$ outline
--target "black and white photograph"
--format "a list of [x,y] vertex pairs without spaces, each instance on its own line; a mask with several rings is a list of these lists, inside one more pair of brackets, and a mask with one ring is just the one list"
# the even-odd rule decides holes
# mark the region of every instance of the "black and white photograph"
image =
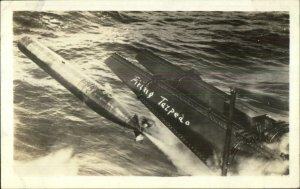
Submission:
[[[169,10],[53,10],[15,10],[11,12],[12,90],[12,172],[18,177],[40,177],[44,178],[61,177],[110,178],[115,177],[171,179],[182,178],[199,178],[203,177],[226,179],[245,177],[253,177],[266,178],[270,177],[287,178],[295,174],[290,141],[294,127],[299,127],[293,119],[291,112],[291,104],[297,106],[292,93],[291,74],[292,70],[291,63],[292,42],[291,37],[291,13],[287,10],[261,11],[251,10],[247,11]],[[299,145],[299,139],[291,146]],[[1,68],[7,63],[1,62]]]

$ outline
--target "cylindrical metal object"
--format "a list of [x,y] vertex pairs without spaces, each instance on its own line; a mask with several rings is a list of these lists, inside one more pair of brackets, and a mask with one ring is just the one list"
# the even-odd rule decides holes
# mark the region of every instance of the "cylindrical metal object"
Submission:
[[73,66],[60,56],[39,42],[35,40],[28,37],[24,37],[18,41],[18,45],[19,49],[45,71],[76,96],[82,101],[89,107],[100,115],[118,124],[131,129],[135,130],[139,129],[137,121],[133,121],[135,116],[129,113],[105,88],[88,77],[83,74]]

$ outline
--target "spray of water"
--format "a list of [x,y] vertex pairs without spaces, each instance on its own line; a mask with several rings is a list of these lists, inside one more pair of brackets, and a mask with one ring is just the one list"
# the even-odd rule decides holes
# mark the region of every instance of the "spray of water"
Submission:
[[[241,158],[237,161],[239,161],[238,165],[238,174],[236,175],[258,176],[271,175],[281,175],[286,174],[287,168],[289,164],[289,162],[288,161],[284,161],[274,160],[273,161],[267,160],[258,159],[250,158]],[[235,175],[233,174],[232,174],[230,175]]]
[[[167,156],[182,174],[193,175],[191,176],[200,175],[220,175],[220,171],[212,171],[192,152],[170,131],[161,123],[159,121],[155,121],[157,125],[149,130],[145,135],[164,153],[167,155]],[[254,176],[263,175],[280,175],[287,174],[289,164],[289,160],[283,161],[276,160],[270,161],[260,159],[250,158],[239,158],[238,161],[237,173],[233,173],[229,172],[228,175],[256,175]],[[280,151],[288,154],[288,135],[285,135],[282,140],[269,146],[271,149]]]
[[52,153],[51,153],[44,157],[39,158],[35,160],[28,162],[22,162],[16,161],[14,167],[15,173],[21,176],[73,176],[77,174],[78,170],[78,165],[75,158],[72,156],[73,152],[73,148],[65,148]]
[[167,156],[177,168],[179,172],[185,175],[190,175],[194,176],[199,175],[214,175],[215,173],[208,169],[206,165],[192,152],[170,131],[164,126],[163,127],[162,123],[151,128],[149,132],[144,134],[161,150],[161,151],[167,155]]
[[[238,174],[241,175],[283,175],[288,174],[289,166],[289,161],[287,160],[283,161],[279,160],[271,160],[273,161],[251,158],[246,159],[241,157],[238,161],[238,170],[239,170]],[[282,137],[280,141],[270,144],[267,145],[269,148],[280,153],[283,153],[288,154],[288,147],[289,141],[288,134],[287,134]]]

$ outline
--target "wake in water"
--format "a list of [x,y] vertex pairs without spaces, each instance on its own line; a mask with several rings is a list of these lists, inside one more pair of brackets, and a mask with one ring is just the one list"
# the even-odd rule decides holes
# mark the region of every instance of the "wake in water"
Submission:
[[[192,152],[170,131],[160,122],[147,133],[144,134],[166,155],[178,169],[181,173],[193,176],[202,175],[221,175],[220,170],[216,171],[211,170]],[[290,162],[287,160],[283,162],[278,160],[268,161],[260,159],[250,158],[240,158],[238,161],[237,173],[228,172],[228,175],[234,176],[243,175],[256,175],[254,176],[262,175],[282,175],[287,174],[288,167]],[[288,135],[285,135],[278,143],[274,143],[270,148],[284,153],[288,152]]]
[[73,149],[71,148],[65,148],[54,152],[53,152],[48,155],[44,157],[39,158],[35,160],[27,162],[15,161],[15,165],[14,167],[16,175],[25,176],[73,176],[77,175],[78,169],[78,165],[76,159],[73,155]]
[[[239,159],[239,165],[238,169],[239,171],[238,175],[284,175],[288,174],[289,166],[289,161],[287,160],[283,161],[275,160],[269,161],[258,159],[249,158],[247,159]],[[279,152],[288,154],[289,142],[288,134],[285,134],[281,139],[281,140],[276,143],[273,143],[268,145],[271,149]]]
[[152,127],[150,132],[145,134],[161,151],[167,155],[167,156],[178,169],[178,171],[185,175],[190,175],[194,176],[199,175],[214,175],[215,173],[208,169],[206,165],[192,152],[170,131],[166,127],[160,123],[156,122],[156,126]]
[[284,161],[275,160],[271,161],[269,161],[258,159],[249,158],[247,159],[241,159],[243,158],[239,159],[238,174],[235,174],[229,173],[229,175],[238,175],[253,176],[257,176],[262,175],[260,176],[267,175],[280,175],[287,174],[286,172],[288,165],[289,167],[289,162],[288,160]]

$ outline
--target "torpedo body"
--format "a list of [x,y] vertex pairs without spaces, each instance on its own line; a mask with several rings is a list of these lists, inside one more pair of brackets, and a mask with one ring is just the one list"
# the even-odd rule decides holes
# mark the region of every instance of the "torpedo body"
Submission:
[[90,108],[100,115],[122,126],[135,131],[135,133],[141,134],[141,128],[137,116],[134,114],[130,114],[104,87],[88,77],[83,74],[70,63],[54,52],[39,42],[35,40],[28,37],[24,37],[18,41],[18,46],[21,51],[41,68],[71,92],[83,102]]

